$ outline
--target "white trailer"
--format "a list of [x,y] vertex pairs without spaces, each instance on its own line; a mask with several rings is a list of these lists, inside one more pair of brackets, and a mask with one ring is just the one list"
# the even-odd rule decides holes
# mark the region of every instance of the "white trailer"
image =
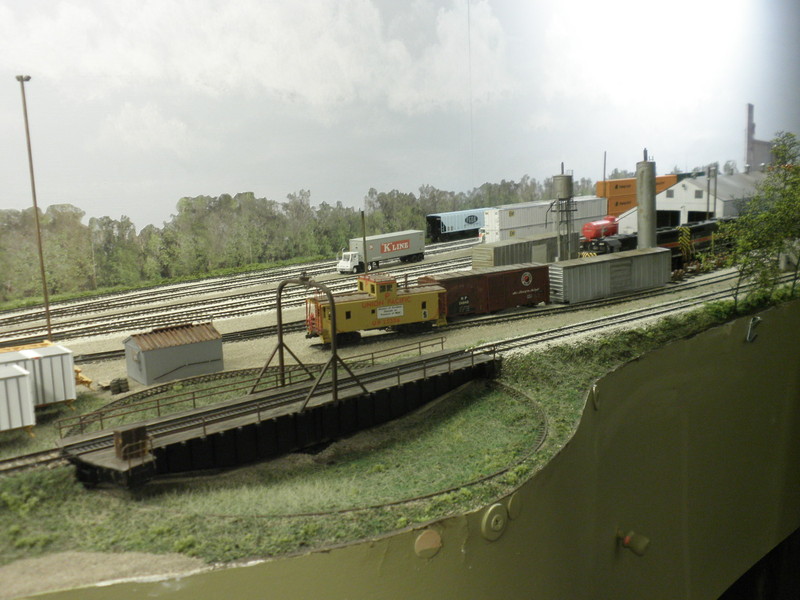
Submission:
[[[548,233],[556,233],[558,217],[552,200],[512,204],[484,209],[484,226],[481,233],[484,242],[490,243],[517,238],[527,238]],[[579,196],[574,198],[573,231],[580,231],[583,224],[602,218],[607,214],[607,199],[595,196]]]
[[[341,273],[357,273],[378,268],[381,261],[398,258],[401,262],[415,262],[423,260],[425,245],[425,233],[421,230],[407,230],[404,231],[350,239],[349,244],[349,249],[343,251],[336,268]],[[364,243],[366,239],[366,252],[364,252]]]

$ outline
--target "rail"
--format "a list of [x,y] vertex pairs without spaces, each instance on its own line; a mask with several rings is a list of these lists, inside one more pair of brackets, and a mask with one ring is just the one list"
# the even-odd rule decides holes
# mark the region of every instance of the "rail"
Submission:
[[[154,438],[163,435],[171,435],[200,428],[203,436],[207,436],[211,427],[216,424],[224,422],[232,418],[252,414],[256,414],[256,422],[262,422],[262,413],[286,406],[297,405],[302,403],[305,390],[294,389],[271,399],[246,400],[235,406],[217,407],[210,407],[206,413],[196,413],[183,419],[176,419],[174,423],[165,423],[159,428],[148,428]],[[424,379],[428,377],[428,373],[438,366],[447,365],[448,374],[452,372],[454,363],[459,362],[468,356],[470,365],[475,366],[475,357],[481,355],[491,355],[494,360],[497,356],[497,350],[493,347],[484,347],[479,349],[449,352],[449,353],[403,364],[391,366],[373,371],[365,378],[362,373],[362,383],[386,379],[391,376],[396,378],[398,385],[402,384],[402,376],[422,370]],[[338,380],[339,390],[361,387],[355,380],[348,378]],[[319,387],[319,394],[327,393],[331,387],[331,382],[329,381]]]
[[[102,430],[108,426],[126,423],[125,417],[132,415],[140,415],[139,421],[155,417],[157,418],[176,411],[181,405],[186,410],[193,410],[208,404],[209,398],[241,391],[248,393],[257,377],[253,377],[235,382],[230,382],[198,390],[189,390],[165,396],[157,397],[126,405],[105,408],[82,415],[60,419],[55,424],[61,439],[70,435],[77,429],[79,434]],[[299,382],[300,374],[304,375],[303,379],[308,380],[304,371],[293,369],[287,371],[290,384]],[[278,373],[269,373],[267,384],[259,392],[278,387]],[[319,365],[313,365],[311,370],[319,370]]]
[[[148,434],[155,440],[160,437],[191,430],[200,430],[204,436],[209,434],[210,427],[237,417],[255,415],[257,423],[266,418],[273,418],[275,409],[294,406],[302,406],[307,387],[295,387],[276,392],[269,398],[250,397],[234,403],[227,402],[222,405],[218,404],[198,408],[195,412],[176,414],[164,417],[160,421],[148,424]],[[447,372],[452,372],[456,363],[462,363],[466,359],[471,366],[475,366],[476,356],[489,355],[494,359],[498,355],[494,347],[485,347],[480,349],[457,351],[431,356],[401,364],[378,368],[360,376],[362,382],[371,382],[393,378],[401,385],[403,375],[421,371],[425,379],[436,367],[447,366]],[[64,447],[78,454],[110,445],[113,441],[111,433],[101,431],[90,440],[67,443]],[[353,378],[345,378],[338,381],[340,390],[361,387]],[[330,392],[332,385],[330,380],[319,385],[317,396]]]
[[431,348],[438,348],[440,350],[444,350],[445,337],[438,337],[433,339],[423,340],[416,342],[393,347],[386,350],[356,355],[344,358],[345,361],[352,364],[358,363],[360,364],[364,363],[370,366],[375,366],[378,360],[387,358],[416,351],[418,356],[422,355],[423,350]]

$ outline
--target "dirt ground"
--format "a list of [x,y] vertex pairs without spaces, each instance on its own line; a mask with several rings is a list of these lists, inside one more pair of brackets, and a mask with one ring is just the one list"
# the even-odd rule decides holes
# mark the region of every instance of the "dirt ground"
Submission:
[[178,554],[158,555],[139,553],[112,554],[77,552],[65,552],[37,558],[25,559],[0,567],[0,600],[11,600],[35,594],[122,580],[150,580],[190,574],[211,568],[202,561]]

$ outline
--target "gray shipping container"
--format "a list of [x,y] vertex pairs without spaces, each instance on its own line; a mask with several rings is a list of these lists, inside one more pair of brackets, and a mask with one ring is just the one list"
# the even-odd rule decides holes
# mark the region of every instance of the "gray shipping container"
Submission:
[[18,365],[14,364],[0,365],[0,431],[11,430],[35,425],[36,421],[32,393],[32,384],[30,373]]
[[[472,269],[501,266],[523,263],[548,263],[554,261],[557,255],[557,236],[553,234],[545,234],[526,238],[506,240],[492,243],[478,244],[472,248]],[[574,239],[577,248],[578,234],[573,233]]]
[[665,248],[652,248],[626,251],[588,258],[581,258],[549,264],[551,295],[551,302],[576,303],[665,285],[671,278],[671,251]]

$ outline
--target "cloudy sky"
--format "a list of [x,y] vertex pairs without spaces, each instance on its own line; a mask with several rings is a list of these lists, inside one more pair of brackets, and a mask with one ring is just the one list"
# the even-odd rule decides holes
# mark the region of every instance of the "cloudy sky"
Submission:
[[797,0],[525,0],[0,0],[0,209],[29,207],[31,198],[20,89],[16,74],[31,75],[26,88],[39,205],[74,203],[90,216],[130,217],[139,228],[168,221],[180,197],[250,191],[279,202],[300,189],[310,190],[312,202],[360,206],[369,188],[417,193],[420,185],[465,192],[483,183],[530,176],[540,179],[559,173],[561,161],[578,178],[602,179],[604,151],[609,166],[632,170],[647,146],[661,173],[730,159],[743,167],[746,103],[755,104],[756,137],[770,140],[779,129],[800,134],[800,4]]

